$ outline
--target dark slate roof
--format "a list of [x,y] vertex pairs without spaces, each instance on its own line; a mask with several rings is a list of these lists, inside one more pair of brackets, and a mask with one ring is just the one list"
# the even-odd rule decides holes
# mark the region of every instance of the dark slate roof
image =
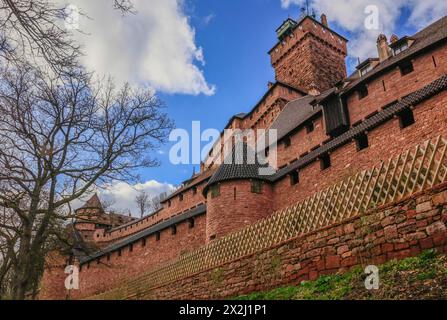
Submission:
[[271,125],[270,129],[277,129],[277,137],[278,141],[287,135],[292,131],[301,125],[320,112],[321,112],[321,107],[319,106],[314,107],[311,103],[315,98],[315,96],[308,95],[299,99],[289,102]]
[[288,174],[305,166],[314,161],[319,157],[351,141],[356,137],[366,131],[369,131],[383,123],[391,119],[405,109],[419,104],[425,100],[447,89],[447,75],[445,75],[421,89],[414,92],[408,95],[401,100],[374,115],[341,135],[309,153],[286,167],[279,170],[272,178],[273,182],[281,179]]
[[95,193],[84,205],[82,208],[85,209],[85,208],[103,209],[102,205],[99,198],[97,194]]
[[176,216],[168,220],[163,221],[153,226],[146,229],[127,238],[122,241],[113,244],[97,252],[80,259],[80,264],[82,265],[101,257],[105,255],[121,249],[126,246],[134,243],[155,233],[163,230],[180,223],[186,220],[197,216],[206,213],[206,205],[201,205],[184,213]]
[[387,70],[396,66],[401,62],[414,56],[438,43],[447,39],[447,16],[435,22],[411,37],[415,42],[407,49],[395,56],[393,56],[379,64],[378,66],[364,76],[353,81],[344,88],[343,93],[347,93],[356,87],[357,85],[380,75]]
[[[205,194],[210,186],[219,182],[240,179],[254,179],[258,180],[269,181],[274,174],[275,170],[266,164],[261,164],[254,150],[245,143],[239,143],[234,146],[231,153],[220,166],[208,182],[203,192]],[[267,170],[272,174],[266,175],[261,173],[261,169]],[[248,156],[253,155],[253,160]]]
[[276,81],[267,91],[255,105],[251,110],[250,112],[246,113],[240,113],[236,115],[235,115],[231,118],[230,119],[225,127],[226,128],[227,128],[231,125],[232,121],[236,118],[240,119],[244,119],[252,115],[257,108],[267,97],[277,86],[281,86],[290,89],[303,95],[307,95],[307,94],[306,90],[291,85],[284,82],[278,81]]

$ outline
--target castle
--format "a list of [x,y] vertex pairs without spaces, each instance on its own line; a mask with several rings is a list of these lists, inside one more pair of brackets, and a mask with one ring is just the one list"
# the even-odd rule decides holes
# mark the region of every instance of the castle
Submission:
[[[249,112],[237,114],[230,119],[225,129],[276,129],[278,134],[277,147],[277,167],[273,175],[259,176],[258,164],[220,164],[212,159],[213,151],[196,174],[162,202],[163,208],[152,215],[136,220],[106,216],[96,196],[77,212],[77,220],[74,227],[80,242],[70,257],[64,257],[46,271],[42,283],[41,298],[65,298],[69,294],[64,287],[64,267],[69,262],[80,266],[80,290],[71,292],[71,298],[85,298],[107,291],[127,280],[159,267],[175,259],[269,217],[274,213],[301,201],[347,177],[369,168],[429,139],[447,134],[447,40],[447,16],[413,35],[400,37],[379,35],[377,41],[377,57],[372,57],[360,63],[349,77],[346,71],[347,39],[330,28],[324,13],[319,20],[306,14],[297,20],[289,18],[276,30],[278,41],[269,52],[271,63],[275,71],[275,82],[270,82],[266,92]],[[223,148],[220,143],[213,148]]]

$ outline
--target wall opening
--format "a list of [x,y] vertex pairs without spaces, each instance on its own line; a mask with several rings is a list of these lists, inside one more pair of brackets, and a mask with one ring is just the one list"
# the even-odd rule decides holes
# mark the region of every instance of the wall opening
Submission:
[[407,127],[415,123],[413,112],[411,109],[408,108],[404,110],[398,115],[400,127],[402,129]]
[[261,194],[263,193],[263,182],[258,180],[252,180],[251,183],[251,191],[252,193]]
[[330,156],[329,154],[325,154],[320,157],[320,164],[321,170],[325,170],[329,168],[331,165],[331,161]]
[[284,137],[284,141],[283,143],[285,148],[287,148],[291,146],[291,141],[290,137],[286,137],[285,139]]
[[369,93],[368,91],[368,87],[366,85],[362,85],[358,88],[357,92],[358,92],[359,101],[360,100],[366,97],[366,95],[367,97]]
[[190,218],[188,221],[188,223],[189,229],[190,229],[194,228],[195,224],[195,220],[194,218]]
[[215,198],[219,196],[220,196],[220,186],[219,184],[215,184],[210,187],[211,197],[211,198]]
[[314,124],[311,120],[311,122],[307,123],[305,127],[306,127],[306,133],[308,134],[314,131],[315,127],[314,129]]
[[292,186],[298,184],[299,182],[299,172],[297,171],[295,171],[290,174],[290,183]]
[[368,138],[367,134],[363,133],[362,134],[356,137],[355,139],[356,141],[357,151],[360,151],[364,149],[368,148],[369,144]]
[[407,61],[403,63],[399,66],[400,71],[402,76],[404,76],[408,74],[413,72],[414,70],[413,63],[411,61]]

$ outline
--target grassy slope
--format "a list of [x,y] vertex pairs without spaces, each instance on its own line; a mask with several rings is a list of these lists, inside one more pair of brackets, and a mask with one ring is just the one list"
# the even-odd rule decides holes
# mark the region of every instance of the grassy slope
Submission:
[[447,299],[447,255],[437,255],[430,249],[419,256],[397,261],[391,261],[379,267],[380,285],[378,290],[365,290],[364,281],[367,276],[359,266],[346,273],[320,277],[315,281],[306,281],[297,286],[284,287],[265,292],[259,292],[234,298],[238,300],[281,300],[310,299],[314,300],[335,299],[430,299]]

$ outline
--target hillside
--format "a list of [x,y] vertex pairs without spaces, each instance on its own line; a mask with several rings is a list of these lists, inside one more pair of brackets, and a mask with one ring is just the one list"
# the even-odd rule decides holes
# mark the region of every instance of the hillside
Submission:
[[297,286],[284,287],[265,292],[259,292],[237,297],[236,300],[325,300],[329,299],[342,300],[367,300],[372,299],[385,300],[394,299],[398,300],[415,299],[447,299],[447,255],[438,255],[430,249],[419,256],[398,261],[394,260],[379,266],[380,284],[378,290],[365,290],[364,281],[367,276],[359,266],[346,273],[326,276],[321,277],[314,281],[306,281]]

